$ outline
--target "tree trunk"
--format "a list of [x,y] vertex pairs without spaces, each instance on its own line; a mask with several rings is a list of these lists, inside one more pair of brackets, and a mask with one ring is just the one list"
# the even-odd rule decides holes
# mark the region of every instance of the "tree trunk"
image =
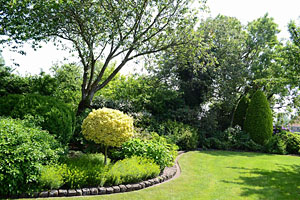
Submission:
[[95,92],[90,92],[90,94],[82,98],[78,106],[78,107],[77,111],[76,116],[78,116],[87,108],[91,108],[92,99],[93,99]]
[[90,105],[87,101],[83,100],[81,100],[78,106],[78,107],[77,111],[76,116],[79,116],[84,110],[90,106]]
[[232,109],[231,114],[230,118],[231,117],[230,123],[230,127],[233,127],[233,123],[235,111],[237,107],[239,102],[241,99],[245,94],[241,94],[240,96],[235,103],[234,107]]
[[105,145],[105,156],[104,165],[107,165],[107,153],[108,147],[109,146]]

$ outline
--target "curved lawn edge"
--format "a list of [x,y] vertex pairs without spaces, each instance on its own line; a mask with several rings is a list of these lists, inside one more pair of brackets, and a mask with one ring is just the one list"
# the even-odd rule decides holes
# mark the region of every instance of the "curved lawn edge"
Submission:
[[[154,187],[173,180],[179,177],[181,173],[181,168],[178,161],[181,156],[185,153],[187,152],[185,151],[180,151],[179,150],[178,155],[175,160],[175,164],[171,167],[166,167],[163,172],[162,175],[170,174],[174,175],[172,177],[160,183],[156,184],[155,184],[149,187]],[[175,174],[171,173],[175,171]]]
[[120,193],[128,192],[145,189],[145,188],[152,187],[168,182],[175,179],[179,177],[181,173],[181,169],[178,160],[185,152],[183,151],[179,151],[177,156],[175,160],[175,164],[171,167],[166,167],[161,174],[161,175],[155,178],[133,184],[120,185],[107,187],[97,187],[77,189],[63,189],[44,191],[40,192],[36,192],[32,194],[25,194],[19,195],[19,198],[36,198],[59,197],[83,196],[94,195],[102,195]]

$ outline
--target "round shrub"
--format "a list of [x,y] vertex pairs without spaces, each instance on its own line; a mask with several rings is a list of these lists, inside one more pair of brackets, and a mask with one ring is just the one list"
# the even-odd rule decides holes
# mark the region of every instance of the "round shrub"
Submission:
[[234,113],[233,124],[232,124],[234,128],[237,125],[239,125],[242,129],[243,130],[245,118],[246,116],[246,112],[250,102],[250,99],[248,97],[244,96],[240,99],[240,100],[238,104]]
[[105,162],[106,164],[107,152],[107,146],[117,147],[121,146],[125,142],[129,140],[133,135],[133,118],[127,115],[120,111],[112,109],[106,108],[101,108],[103,109],[94,110],[90,112],[86,119],[83,122],[82,127],[82,131],[83,135],[86,139],[91,140],[98,144],[104,144],[106,148],[105,149]]
[[52,163],[57,161],[59,156],[62,152],[62,148],[59,148],[59,143],[54,138],[54,137],[47,132],[35,127],[35,128],[28,127],[24,122],[20,120],[0,117],[0,196],[7,196],[14,195],[26,192],[31,192],[38,187],[37,183],[42,165]]
[[33,94],[20,95],[16,94],[5,96],[0,98],[0,115],[9,116],[13,118],[17,118],[24,119],[25,116],[29,114],[35,117],[42,117],[43,121],[39,124],[44,130],[48,130],[50,134],[55,135],[56,139],[63,144],[67,144],[72,136],[73,132],[73,125],[75,121],[75,117],[74,113],[68,105],[52,97]]
[[104,144],[108,146],[117,147],[121,146],[122,143],[126,142],[129,138],[133,136],[133,119],[120,111],[112,109],[106,108],[95,110],[90,112],[86,119],[83,121],[82,128],[83,135],[88,139],[93,141],[99,144]]
[[261,145],[263,145],[271,138],[273,130],[272,119],[272,113],[268,102],[266,97],[262,91],[258,91],[254,93],[254,94],[247,110],[246,117],[244,124],[244,129],[250,136],[253,141]]

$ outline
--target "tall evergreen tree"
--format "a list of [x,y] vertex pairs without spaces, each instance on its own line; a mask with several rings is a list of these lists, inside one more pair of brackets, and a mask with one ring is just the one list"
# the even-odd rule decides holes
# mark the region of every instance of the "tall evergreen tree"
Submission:
[[272,136],[273,126],[272,121],[273,123],[272,114],[272,113],[267,99],[265,95],[262,91],[258,90],[259,91],[255,92],[248,107],[244,124],[244,130],[248,133],[250,134],[251,139],[257,143],[262,145],[265,144],[268,139]]

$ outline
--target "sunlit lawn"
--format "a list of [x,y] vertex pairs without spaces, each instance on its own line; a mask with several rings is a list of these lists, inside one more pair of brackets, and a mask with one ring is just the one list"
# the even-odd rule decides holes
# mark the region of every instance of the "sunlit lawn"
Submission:
[[[159,199],[165,200],[170,199],[187,199],[185,200],[196,199],[232,200],[239,199],[267,199],[286,200],[291,199],[295,200],[300,199],[300,157],[262,154],[258,153],[232,152],[221,151],[203,151],[199,152],[189,152],[185,154],[180,158],[179,162],[182,169],[182,173],[179,178],[157,186],[134,192],[114,194],[112,195],[81,197],[87,199],[96,199],[115,200],[126,199],[130,200],[135,199],[139,200],[148,199],[154,200]],[[79,199],[78,197],[73,199]]]

